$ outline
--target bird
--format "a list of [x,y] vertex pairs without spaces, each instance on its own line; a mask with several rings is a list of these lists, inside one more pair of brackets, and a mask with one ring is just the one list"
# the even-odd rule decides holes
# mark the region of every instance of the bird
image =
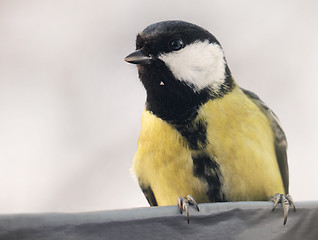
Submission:
[[199,212],[198,203],[245,201],[274,201],[273,212],[279,202],[283,207],[284,217],[283,224],[286,225],[289,207],[296,208],[292,198],[289,194],[289,174],[286,150],[287,146],[286,136],[276,115],[256,94],[239,86],[233,78],[220,43],[209,31],[195,24],[179,20],[170,20],[152,24],[137,34],[135,51],[126,57],[125,61],[137,66],[139,78],[146,91],[146,101],[141,120],[141,128],[132,168],[142,191],[151,206],[164,206],[177,204],[181,213],[186,212],[189,224],[189,206],[194,205]]

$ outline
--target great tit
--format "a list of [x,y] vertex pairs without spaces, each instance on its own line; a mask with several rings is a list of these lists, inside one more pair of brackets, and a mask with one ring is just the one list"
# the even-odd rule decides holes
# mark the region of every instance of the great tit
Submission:
[[296,209],[292,199],[288,193],[289,177],[286,150],[287,146],[286,137],[276,116],[256,94],[239,87],[233,78],[219,42],[210,32],[196,25],[182,21],[164,21],[150,25],[137,35],[136,51],[126,57],[126,61],[137,65],[139,77],[146,91],[147,95],[137,150],[133,162],[133,169],[143,192],[151,206],[173,205],[177,201],[181,213],[186,211],[189,223],[189,204],[194,204],[199,211],[198,203],[234,201],[259,201],[271,199],[274,203],[273,211],[278,203],[282,203],[284,212],[284,225],[287,220],[289,205]]

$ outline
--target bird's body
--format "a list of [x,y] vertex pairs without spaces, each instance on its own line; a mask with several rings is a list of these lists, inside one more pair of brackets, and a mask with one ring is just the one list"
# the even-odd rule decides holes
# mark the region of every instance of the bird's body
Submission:
[[241,201],[264,200],[277,193],[288,194],[288,169],[286,151],[286,138],[276,116],[254,93],[240,88],[234,80],[225,59],[221,46],[214,36],[204,29],[192,24],[180,21],[166,21],[149,26],[137,36],[137,51],[127,57],[126,61],[137,64],[140,78],[147,92],[146,108],[143,113],[137,152],[134,158],[133,167],[140,185],[150,205],[155,206],[174,205],[179,196],[192,195],[197,202]]
[[[200,122],[206,134],[206,141],[201,143],[200,147],[193,149],[185,137],[174,127],[145,109],[142,118],[142,125],[138,145],[138,149],[134,159],[133,167],[143,189],[152,189],[156,201],[159,206],[175,204],[177,197],[192,194],[198,202],[235,201],[266,200],[277,192],[284,193],[284,186],[275,154],[274,137],[271,121],[266,115],[237,85],[231,94],[227,94],[221,99],[211,100],[200,107],[197,117],[190,124],[185,124],[184,129],[191,128]],[[205,172],[206,168],[212,172]],[[194,131],[193,135],[198,134]]]

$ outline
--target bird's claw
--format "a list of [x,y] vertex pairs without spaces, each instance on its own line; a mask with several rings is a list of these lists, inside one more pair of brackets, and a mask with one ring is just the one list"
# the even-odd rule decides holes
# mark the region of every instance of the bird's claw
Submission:
[[194,205],[196,207],[197,211],[199,211],[199,207],[197,203],[193,197],[193,196],[189,194],[187,197],[178,197],[178,203],[177,203],[180,213],[183,214],[183,212],[186,212],[187,218],[188,225],[189,223],[189,205]]
[[286,194],[286,195],[278,193],[271,197],[271,201],[275,202],[274,203],[272,210],[273,211],[275,210],[279,202],[280,204],[281,202],[283,209],[284,216],[284,220],[283,224],[285,225],[286,224],[289,210],[289,206],[292,206],[295,213],[296,209],[296,208],[292,198],[289,194]]

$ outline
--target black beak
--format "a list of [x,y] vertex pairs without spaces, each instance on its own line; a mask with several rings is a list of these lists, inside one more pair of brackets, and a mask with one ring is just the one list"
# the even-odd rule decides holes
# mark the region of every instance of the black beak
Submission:
[[152,62],[152,58],[151,56],[147,56],[143,53],[141,49],[140,49],[128,55],[125,59],[126,62],[134,64],[139,64],[143,65],[150,64]]

